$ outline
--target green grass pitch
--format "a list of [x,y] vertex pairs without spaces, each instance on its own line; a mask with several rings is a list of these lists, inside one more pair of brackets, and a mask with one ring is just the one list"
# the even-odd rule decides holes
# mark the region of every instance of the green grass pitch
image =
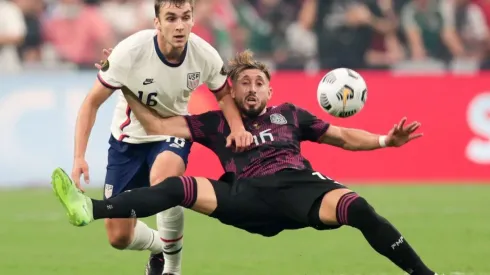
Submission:
[[[215,220],[187,211],[186,220],[183,273],[187,275],[230,275],[261,274],[266,275],[295,274],[314,275],[318,274],[345,275],[363,274],[372,275],[403,274],[387,260],[372,250],[358,231],[346,227],[335,231],[321,232],[310,229],[284,232],[273,238],[265,238],[247,233],[221,224]],[[84,228],[75,228],[68,223],[60,205],[49,189],[4,190],[0,191],[0,241],[0,274],[16,275],[35,274],[39,275],[68,274],[72,275],[143,274],[148,252],[116,251],[108,245],[103,227],[103,221],[99,221]],[[416,185],[410,186],[351,186],[369,200],[378,212],[393,222],[429,266],[444,274],[490,275],[490,185],[463,185],[433,186]],[[90,194],[100,198],[101,190],[91,190]],[[152,227],[155,223],[155,217],[145,219]]]

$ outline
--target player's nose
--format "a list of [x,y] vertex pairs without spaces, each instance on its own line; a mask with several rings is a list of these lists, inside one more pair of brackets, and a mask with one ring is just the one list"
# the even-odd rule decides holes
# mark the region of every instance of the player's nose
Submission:
[[184,21],[182,19],[178,19],[178,21],[176,25],[176,28],[179,30],[184,30],[185,26]]

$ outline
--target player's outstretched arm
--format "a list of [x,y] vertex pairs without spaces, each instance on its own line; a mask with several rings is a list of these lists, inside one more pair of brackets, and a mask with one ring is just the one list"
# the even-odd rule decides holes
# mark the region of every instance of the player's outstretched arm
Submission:
[[186,139],[191,139],[191,134],[185,118],[181,116],[177,116],[166,118],[161,117],[155,110],[149,108],[142,104],[128,88],[124,87],[123,86],[122,91],[132,111],[145,130],[148,135],[166,135],[178,137]]
[[98,80],[96,80],[92,88],[85,98],[79,110],[76,123],[75,134],[74,159],[74,164],[72,172],[72,177],[78,188],[83,191],[83,189],[80,184],[80,177],[83,173],[85,182],[89,184],[89,176],[88,165],[85,160],[85,155],[90,134],[95,122],[97,112],[100,106],[110,97],[113,92],[113,90],[106,87]]
[[245,150],[252,143],[253,139],[252,134],[245,129],[241,115],[230,93],[230,87],[227,83],[221,91],[215,93],[216,98],[228,124],[231,130],[231,134],[227,138],[227,142],[226,146],[231,147],[233,142],[237,152],[241,152]]
[[387,135],[381,135],[373,134],[363,130],[346,128],[331,125],[320,139],[320,142],[353,151],[372,150],[387,147],[399,147],[423,135],[422,133],[414,133],[419,128],[421,124],[415,121],[405,127],[406,118],[403,118],[399,123],[394,125]]

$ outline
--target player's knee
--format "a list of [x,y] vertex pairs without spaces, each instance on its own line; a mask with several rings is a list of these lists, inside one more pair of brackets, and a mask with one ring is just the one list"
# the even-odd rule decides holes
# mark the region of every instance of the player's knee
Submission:
[[154,186],[162,182],[166,179],[166,176],[162,176],[155,173],[154,175],[153,172],[150,176],[150,185],[153,186]]
[[131,244],[132,240],[132,232],[129,230],[122,228],[107,228],[108,241],[112,247],[119,250],[123,250],[125,249]]
[[[360,229],[371,226],[376,223],[379,219],[379,217],[372,206],[362,197],[359,196],[349,202],[348,200],[349,205],[339,205],[337,213],[338,219],[341,224],[346,224],[356,228]],[[342,208],[347,210],[347,212],[343,211],[338,211],[343,209]]]
[[152,186],[157,184],[165,180],[166,178],[174,176],[181,176],[185,171],[185,164],[182,158],[176,154],[167,150],[166,152],[160,153],[153,164],[150,174],[150,183]]

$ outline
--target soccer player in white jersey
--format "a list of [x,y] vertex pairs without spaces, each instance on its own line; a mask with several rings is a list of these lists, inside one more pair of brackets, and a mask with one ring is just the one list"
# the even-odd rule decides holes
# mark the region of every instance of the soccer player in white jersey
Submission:
[[[238,111],[229,93],[229,88],[223,62],[216,50],[206,42],[192,33],[194,0],[155,0],[155,30],[144,30],[130,36],[118,44],[101,67],[96,82],[81,106],[76,124],[74,164],[72,174],[73,179],[81,190],[80,178],[83,173],[86,184],[89,180],[88,165],[84,158],[90,133],[93,126],[98,108],[117,90],[127,86],[142,102],[165,117],[188,114],[187,105],[192,91],[202,84],[206,84],[209,89],[213,91],[232,129],[232,134],[227,138],[228,145],[239,151],[245,150],[252,142],[252,136],[245,129]],[[133,114],[121,93],[115,110],[111,128],[112,134],[109,141],[108,164],[103,197],[108,198],[130,189],[141,187],[141,183],[158,184],[168,177],[183,175],[191,145],[189,141],[175,137],[161,136],[148,136]],[[114,248],[132,250],[148,250],[152,252],[146,271],[149,275],[181,274],[181,257],[183,230],[183,208],[175,207],[157,215],[158,232],[151,229],[141,221],[133,219],[106,219],[105,224],[109,242]]]

